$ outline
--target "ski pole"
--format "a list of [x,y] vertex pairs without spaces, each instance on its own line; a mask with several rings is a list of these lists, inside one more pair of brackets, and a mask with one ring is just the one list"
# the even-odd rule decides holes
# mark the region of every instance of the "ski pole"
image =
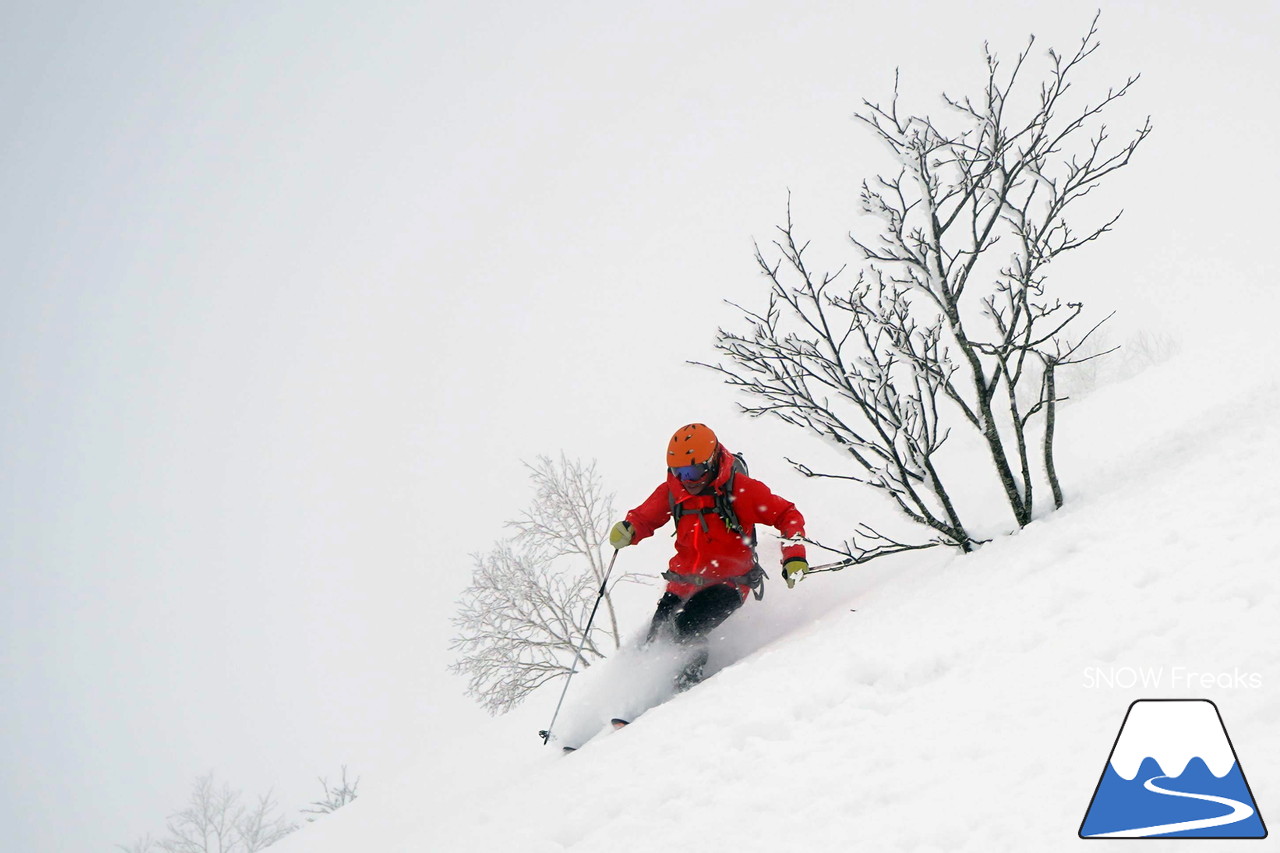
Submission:
[[549,742],[553,728],[566,695],[569,683],[576,672],[578,663],[582,658],[582,653],[589,636],[592,624],[600,603],[605,593],[609,577],[618,556],[619,550],[615,550],[601,584],[600,589],[590,615],[580,644],[576,652],[570,672],[566,680],[550,724],[547,729],[539,732],[545,746]]
[[845,560],[812,567],[806,570],[805,574],[810,574],[820,572],[824,572],[839,571],[850,566],[855,564],[855,561],[849,560]]

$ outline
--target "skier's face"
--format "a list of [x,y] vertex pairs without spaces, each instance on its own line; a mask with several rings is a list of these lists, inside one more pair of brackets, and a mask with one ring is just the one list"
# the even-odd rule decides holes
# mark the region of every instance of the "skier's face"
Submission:
[[679,478],[682,484],[690,494],[699,495],[705,490],[713,478],[713,472],[705,465],[692,465],[684,467],[671,469],[673,473]]
[[702,494],[710,485],[712,477],[709,472],[700,478],[690,481],[683,481],[683,485],[690,494],[695,495]]

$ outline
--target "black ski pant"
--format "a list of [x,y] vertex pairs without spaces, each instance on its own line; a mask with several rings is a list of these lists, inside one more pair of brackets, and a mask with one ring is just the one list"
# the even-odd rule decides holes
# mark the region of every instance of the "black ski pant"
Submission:
[[676,679],[676,689],[683,691],[702,680],[704,668],[709,658],[706,636],[743,605],[743,598],[737,587],[731,584],[718,584],[700,590],[684,601],[670,592],[664,594],[659,601],[653,617],[646,642],[650,642],[668,632],[678,644],[693,647],[693,657]]

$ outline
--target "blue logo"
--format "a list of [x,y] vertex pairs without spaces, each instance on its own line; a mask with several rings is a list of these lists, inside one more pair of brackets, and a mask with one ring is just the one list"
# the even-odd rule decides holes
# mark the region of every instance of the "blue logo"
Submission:
[[1265,838],[1268,834],[1216,705],[1208,700],[1138,700],[1131,704],[1080,829],[1080,838]]

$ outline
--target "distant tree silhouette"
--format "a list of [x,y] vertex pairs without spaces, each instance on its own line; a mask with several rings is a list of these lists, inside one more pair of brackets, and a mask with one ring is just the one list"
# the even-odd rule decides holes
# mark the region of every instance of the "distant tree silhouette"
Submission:
[[169,817],[166,834],[158,839],[147,836],[127,846],[118,846],[124,853],[257,853],[299,828],[278,813],[278,805],[270,793],[246,803],[241,792],[217,782],[211,773],[198,778],[194,784],[187,806]]

